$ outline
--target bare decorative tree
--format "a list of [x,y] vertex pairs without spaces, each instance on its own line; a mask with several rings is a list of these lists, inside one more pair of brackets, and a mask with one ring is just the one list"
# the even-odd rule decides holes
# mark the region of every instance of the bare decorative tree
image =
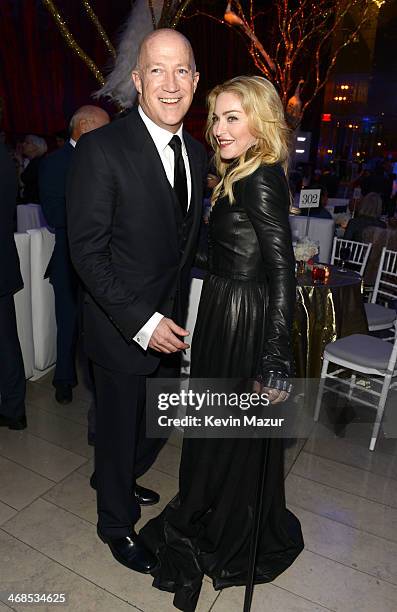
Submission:
[[[305,110],[325,85],[342,49],[354,42],[369,19],[376,17],[380,0],[299,0],[276,0],[264,11],[262,2],[251,0],[245,3],[246,10],[239,0],[228,1],[223,18],[198,9],[187,17],[205,16],[238,31],[242,36],[249,52],[259,72],[275,84],[278,90],[290,122],[294,127],[298,124]],[[260,41],[256,34],[259,24],[261,19],[261,31],[265,28],[268,33],[265,40]],[[334,36],[337,32],[343,36]]]
[[[128,78],[134,63],[139,42],[148,31],[161,27],[176,27],[181,20],[204,16],[237,31],[242,37],[259,72],[274,83],[279,92],[290,123],[294,127],[298,125],[305,110],[325,85],[341,50],[356,40],[368,21],[376,17],[380,7],[386,0],[275,0],[266,3],[260,0],[245,0],[244,4],[239,0],[232,0],[227,3],[224,15],[210,14],[197,7],[207,4],[202,0],[135,0],[118,47],[113,69],[106,79],[92,60],[78,45],[61,16],[54,0],[42,0],[57,24],[66,42],[83,60],[102,86],[97,95],[110,97],[120,108],[126,108],[134,102],[135,92]],[[83,7],[97,29],[110,54],[114,57],[115,52],[88,0],[81,0]],[[268,32],[261,42],[255,30]]]

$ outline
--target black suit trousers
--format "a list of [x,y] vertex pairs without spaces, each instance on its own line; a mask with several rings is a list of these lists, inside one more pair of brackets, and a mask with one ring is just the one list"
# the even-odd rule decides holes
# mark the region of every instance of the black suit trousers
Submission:
[[[140,507],[133,494],[136,479],[143,475],[153,464],[166,439],[147,438],[145,434],[146,430],[145,402],[146,386],[146,376],[109,370],[93,363],[96,397],[95,474],[97,493],[98,527],[102,534],[113,538],[131,535],[134,526],[141,516]],[[168,378],[177,376],[179,369],[179,355],[164,357],[156,371],[152,376]]]
[[62,383],[66,383],[73,386],[77,384],[76,363],[76,353],[78,333],[78,284],[77,277],[72,269],[71,263],[66,262],[50,275],[50,280],[53,287],[55,299],[55,309],[57,328],[57,357],[56,366],[53,379],[53,384]]
[[25,414],[25,396],[26,384],[24,366],[17,330],[14,300],[14,296],[11,294],[0,297],[0,392],[1,398],[0,413],[7,417],[14,418],[18,418]]

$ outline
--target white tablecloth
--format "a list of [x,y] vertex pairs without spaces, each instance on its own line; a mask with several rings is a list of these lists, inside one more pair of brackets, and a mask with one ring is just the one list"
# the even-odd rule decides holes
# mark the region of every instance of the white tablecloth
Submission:
[[15,295],[15,301],[18,333],[24,361],[26,377],[38,376],[56,362],[56,329],[54,295],[48,280],[43,278],[54,247],[55,237],[45,228],[41,228],[22,233],[14,234],[16,244],[19,256],[21,272],[25,287]]
[[[336,207],[340,208],[343,207],[345,212],[346,211],[349,204],[349,199],[343,198],[328,198],[328,200],[326,208],[331,214],[334,214],[335,210]],[[341,212],[343,211],[338,211]]]
[[56,326],[54,293],[48,278],[43,279],[54,248],[55,236],[45,228],[28,230],[31,240],[31,275],[32,309],[33,339],[36,370],[42,371],[54,364],[56,360]]
[[34,229],[46,226],[46,222],[40,204],[29,204],[17,205],[17,232],[26,232],[27,230]]
[[30,235],[26,233],[16,233],[14,236],[20,262],[20,269],[24,284],[24,288],[17,292],[14,296],[18,334],[23,358],[26,378],[32,378],[34,369],[34,353],[33,338],[32,315],[31,290]]
[[306,229],[308,226],[308,237],[311,239],[319,242],[319,260],[324,263],[329,263],[330,261],[335,224],[333,219],[311,218],[307,227],[308,216],[300,216],[290,215],[289,219],[290,223],[293,241],[303,238],[306,234]]

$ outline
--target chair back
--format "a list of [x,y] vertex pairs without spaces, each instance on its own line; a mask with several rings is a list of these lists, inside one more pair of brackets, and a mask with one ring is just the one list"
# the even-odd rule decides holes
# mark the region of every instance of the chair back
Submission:
[[372,244],[364,243],[335,237],[333,243],[331,258],[331,264],[335,264],[335,260],[341,261],[340,252],[343,247],[349,249],[349,256],[344,260],[356,269],[362,277],[363,276],[372,246]]
[[364,228],[362,234],[362,240],[365,242],[372,243],[372,247],[366,268],[364,280],[367,285],[374,285],[376,280],[382,249],[384,247],[391,250],[397,250],[397,228],[389,227],[387,229],[374,226],[369,226]]
[[394,343],[391,355],[389,361],[387,369],[389,372],[393,374],[396,368],[397,356],[397,334],[396,334],[394,339]]
[[371,302],[374,303],[382,302],[388,305],[392,302],[397,302],[397,251],[389,250],[383,247],[380,259],[378,270]]

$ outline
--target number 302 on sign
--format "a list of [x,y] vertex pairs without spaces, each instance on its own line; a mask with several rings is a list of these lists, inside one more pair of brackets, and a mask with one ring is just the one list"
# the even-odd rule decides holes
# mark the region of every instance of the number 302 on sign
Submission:
[[299,208],[311,208],[318,207],[320,203],[320,199],[321,189],[303,189],[300,193],[299,204]]

